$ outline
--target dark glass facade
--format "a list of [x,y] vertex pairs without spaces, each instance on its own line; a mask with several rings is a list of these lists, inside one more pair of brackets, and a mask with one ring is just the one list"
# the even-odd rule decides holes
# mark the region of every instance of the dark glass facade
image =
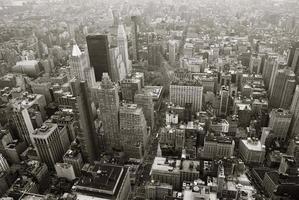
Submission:
[[86,37],[86,38],[88,49],[89,58],[91,66],[92,67],[94,68],[95,75],[96,81],[101,81],[102,79],[102,74],[104,73],[108,73],[110,77],[111,75],[111,68],[109,50],[109,43],[107,35],[90,35]]

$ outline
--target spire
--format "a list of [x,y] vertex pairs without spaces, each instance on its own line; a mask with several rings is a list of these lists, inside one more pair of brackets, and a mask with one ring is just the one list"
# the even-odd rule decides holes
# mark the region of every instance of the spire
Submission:
[[72,53],[73,58],[74,57],[81,56],[82,53],[77,44],[74,44],[73,46]]

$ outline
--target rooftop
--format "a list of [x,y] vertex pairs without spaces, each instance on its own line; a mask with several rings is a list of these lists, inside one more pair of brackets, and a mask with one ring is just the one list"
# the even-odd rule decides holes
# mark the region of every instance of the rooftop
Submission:
[[124,167],[120,166],[112,165],[99,164],[93,165],[85,164],[82,169],[84,175],[82,175],[77,183],[73,187],[77,192],[89,194],[93,196],[98,197],[116,196],[121,186],[128,169]]
[[250,138],[246,139],[248,140],[244,139],[240,141],[247,147],[245,148],[249,149],[251,151],[265,151],[265,147],[263,146],[262,145],[260,141],[260,140]]
[[45,123],[37,130],[33,133],[34,138],[35,137],[40,137],[38,136],[42,137],[49,136],[54,130],[58,128],[58,125],[54,123],[46,122],[48,123]]

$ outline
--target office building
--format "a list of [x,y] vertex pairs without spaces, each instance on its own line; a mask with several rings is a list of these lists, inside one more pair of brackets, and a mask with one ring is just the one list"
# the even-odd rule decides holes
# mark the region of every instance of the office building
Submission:
[[135,61],[135,62],[139,60],[139,51],[138,53],[139,45],[139,30],[138,17],[140,16],[135,15],[137,16],[131,16],[132,25],[131,26],[132,34],[131,32],[132,38],[133,54],[133,61]]
[[84,162],[83,164],[83,159],[81,153],[76,149],[70,149],[64,154],[63,159],[64,163],[67,163],[72,165],[76,176],[79,177],[81,173],[81,169],[82,169]]
[[94,69],[95,79],[97,81],[101,81],[103,73],[107,73],[111,76],[112,74],[110,62],[109,45],[108,36],[106,35],[88,35],[86,38],[87,43],[90,66]]
[[142,91],[135,94],[134,99],[134,103],[142,107],[143,111],[147,124],[147,126],[151,127],[152,130],[154,127],[155,120],[154,115],[154,104],[153,99],[151,94],[146,91],[142,90]]
[[275,63],[277,60],[277,54],[268,54],[265,60],[263,71],[263,73],[262,73],[264,81],[266,88],[269,88],[270,84],[270,81],[272,73],[275,73],[274,68]]
[[202,107],[202,106],[203,86],[199,83],[196,81],[191,81],[189,82],[185,81],[183,82],[172,82],[170,86],[170,102],[171,102],[177,105],[184,106],[187,104],[185,103],[190,103],[192,107],[192,112],[201,111]]
[[278,139],[280,141],[285,141],[287,138],[288,131],[291,123],[292,118],[292,114],[289,110],[281,109],[275,109],[270,112],[270,115],[269,128],[271,128],[274,135],[275,139]]
[[299,137],[293,137],[295,138],[291,139],[287,150],[287,154],[291,156],[293,156],[294,159],[296,163],[299,163]]
[[290,138],[292,138],[298,136],[299,136],[299,131],[298,133],[299,127],[299,85],[297,85],[295,91],[294,95],[293,96],[291,105],[290,110],[290,111],[293,115],[293,117],[291,123],[289,133],[290,131]]
[[286,68],[282,69],[278,69],[273,79],[274,79],[272,87],[270,90],[270,105],[275,108],[277,108],[281,107],[287,109],[288,109],[291,103],[293,94],[296,86],[295,76],[294,72]]
[[173,186],[169,184],[165,183],[161,183],[158,181],[154,181],[154,180],[146,184],[145,189],[145,195],[147,199],[153,199],[162,200],[167,196],[171,196],[173,192]]
[[221,134],[215,135],[211,133],[207,135],[206,136],[204,142],[204,146],[203,150],[202,155],[204,158],[212,159],[221,158],[227,157],[228,158],[232,156],[234,151],[235,143],[231,138]]
[[296,74],[297,76],[297,73],[296,73],[298,69],[298,59],[299,53],[298,55],[299,51],[298,50],[299,46],[299,42],[294,42],[291,46],[288,53],[287,64],[287,65],[291,67]]
[[12,72],[18,73],[25,74],[31,77],[35,78],[39,76],[43,73],[44,73],[44,69],[39,61],[35,60],[21,60],[23,61],[18,61],[15,66],[12,67]]
[[85,164],[83,168],[82,167],[83,174],[75,184],[73,187],[74,192],[77,196],[77,200],[91,199],[112,200],[127,200],[131,191],[129,172],[128,168],[121,166],[105,164],[97,164],[95,165]]
[[256,163],[263,163],[265,158],[265,146],[256,138],[249,138],[246,140],[247,139],[240,140],[239,147],[240,156],[244,162],[245,163],[249,164]]
[[250,73],[259,74],[263,71],[261,70],[262,64],[262,59],[260,55],[253,54],[255,55],[251,55],[250,60],[249,66],[250,72]]
[[222,115],[227,116],[229,109],[228,111],[229,107],[229,100],[230,94],[229,96],[229,91],[228,87],[222,86],[222,87],[220,91],[220,98],[221,96],[220,105],[220,115]]
[[55,165],[55,169],[57,176],[61,178],[65,178],[70,181],[72,181],[76,178],[73,166],[71,164],[65,163],[56,163]]
[[114,148],[118,149],[120,147],[119,132],[119,105],[118,86],[111,81],[107,73],[104,73],[102,80],[96,87],[92,88],[93,97],[94,101],[100,109],[100,119],[101,119],[104,131],[104,141],[107,149]]
[[131,68],[131,62],[129,61],[128,48],[127,36],[125,30],[124,26],[121,22],[118,26],[117,43],[121,56],[122,54],[122,59],[124,63],[126,72],[126,75],[131,74],[132,69]]
[[154,66],[159,66],[161,61],[161,45],[158,43],[152,43],[148,45],[148,64]]
[[146,122],[143,112],[142,108],[136,104],[122,104],[120,107],[119,120],[120,118],[120,137],[124,152],[130,157],[133,158],[142,158],[143,156],[144,148],[146,148],[148,141],[148,134]]
[[199,175],[200,163],[199,161],[191,160],[171,160],[167,158],[163,157],[155,157],[154,162],[151,169],[151,178],[156,181],[158,181],[161,183],[166,183],[170,185],[172,185],[174,190],[180,190],[184,181],[193,181],[199,179]]
[[0,154],[0,172],[4,172],[2,171],[7,172],[8,172],[10,168],[8,163],[6,159],[4,158],[2,154]]
[[42,123],[45,116],[45,112],[44,108],[46,105],[46,101],[44,96],[42,95],[23,93],[21,97],[16,98],[11,101],[11,105],[13,109],[12,120],[13,118],[13,123],[15,124],[18,131],[18,139],[25,141],[29,144],[33,143],[32,142],[30,138],[31,134],[33,133],[35,128],[39,128]]
[[59,134],[59,130],[57,124],[49,123],[44,123],[42,127],[34,132],[32,135],[32,138],[34,142],[34,145],[38,152],[38,154],[42,162],[45,162],[49,168],[53,169],[56,162],[61,161],[64,153],[63,146],[63,142],[62,142]]
[[177,40],[169,40],[169,61],[172,66],[175,66],[177,57],[178,50],[179,44],[178,45],[179,41]]
[[85,80],[85,82],[76,80],[73,80],[71,83],[74,98],[75,97],[76,98],[78,111],[80,128],[78,132],[78,138],[80,142],[83,157],[84,161],[89,161],[87,162],[93,163],[97,158],[100,147],[98,147],[97,142],[93,118],[89,96],[87,89],[87,84]]
[[72,78],[74,78],[74,77],[82,81],[86,80],[89,87],[92,87],[95,83],[96,82],[95,77],[95,72],[93,68],[94,67],[90,67],[88,56],[86,52],[82,52],[79,48],[77,44],[74,44],[73,46],[72,53],[70,59],[70,69]]
[[141,90],[144,86],[144,74],[142,73],[137,72],[130,75],[123,80],[121,81],[120,86],[122,96],[122,100],[133,103],[134,101],[134,97],[137,92],[141,91]]

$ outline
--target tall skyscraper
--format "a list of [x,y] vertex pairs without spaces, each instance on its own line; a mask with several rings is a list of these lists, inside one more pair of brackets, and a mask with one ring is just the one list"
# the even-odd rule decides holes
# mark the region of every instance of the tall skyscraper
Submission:
[[78,115],[80,125],[80,129],[78,133],[78,138],[80,143],[83,156],[84,160],[89,162],[92,163],[97,159],[99,148],[96,143],[97,140],[94,126],[94,122],[92,116],[91,104],[90,102],[89,95],[87,89],[87,83],[86,81],[82,81],[76,80],[75,79],[71,81],[71,85],[73,94],[76,98],[77,99]]
[[138,16],[133,16],[131,17],[132,25],[132,29],[131,27],[132,33],[131,32],[132,36],[133,52],[133,59],[134,61],[138,61],[139,59],[139,55],[138,50],[139,46],[138,42],[139,34],[138,36],[139,29],[138,20]]
[[48,167],[53,169],[56,162],[61,161],[64,153],[63,146],[59,133],[59,130],[57,124],[51,123],[44,123],[42,127],[34,132],[32,136],[34,142],[34,146],[35,146],[38,152],[38,154],[42,161],[46,163]]
[[220,91],[221,100],[220,101],[220,114],[223,115],[227,115],[228,111],[229,99],[229,91],[228,87],[224,86],[223,85]]
[[148,45],[148,64],[150,65],[159,66],[160,64],[161,57],[160,59],[161,53],[161,45],[158,43],[152,43]]
[[95,83],[95,77],[94,70],[93,68],[89,66],[89,62],[87,54],[85,52],[81,52],[81,51],[76,43],[73,45],[72,54],[70,59],[71,71],[71,76],[74,77],[78,78],[78,79],[83,81],[86,80],[88,84],[89,87],[92,87]]
[[117,41],[119,50],[122,56],[122,59],[125,65],[126,70],[126,74],[130,74],[132,69],[131,68],[131,63],[129,61],[128,48],[127,37],[124,26],[122,23],[118,25],[118,30]]
[[109,149],[111,148],[118,149],[120,148],[119,123],[118,114],[119,116],[119,102],[118,89],[117,85],[113,83],[110,79],[108,74],[104,73],[101,83],[96,87],[92,88],[92,92],[94,101],[98,106],[100,110],[100,118],[103,123],[104,135],[104,143],[106,144],[106,148]]
[[140,91],[142,92],[136,93],[134,99],[134,103],[142,107],[143,111],[147,124],[147,126],[151,127],[153,130],[154,126],[154,104],[153,99],[151,94],[145,91]]
[[288,132],[291,122],[292,117],[292,113],[288,110],[280,109],[275,109],[270,112],[270,116],[269,127],[272,131],[274,135],[274,137],[280,141],[285,141],[287,137]]
[[170,64],[174,66],[176,62],[176,57],[178,45],[178,41],[176,40],[169,40],[169,60]]
[[299,42],[294,42],[290,48],[288,53],[288,57],[287,64],[288,66],[292,66],[292,64],[294,60],[296,49],[299,48]]
[[291,68],[298,77],[299,73],[299,47],[295,49],[293,60],[291,66],[290,66]]
[[137,104],[122,104],[120,108],[120,131],[121,137],[120,137],[124,152],[125,152],[128,157],[135,158],[142,158],[144,150],[144,148],[146,148],[148,141],[148,136],[146,122],[143,112],[141,107],[137,106]]
[[297,85],[296,88],[295,92],[293,96],[292,103],[290,109],[290,111],[293,115],[292,121],[290,127],[289,134],[290,132],[290,138],[295,138],[293,137],[299,136],[299,131],[298,133],[299,127],[299,85]]
[[276,75],[273,82],[273,85],[270,91],[270,105],[275,108],[277,108],[281,107],[287,109],[288,109],[290,105],[292,100],[292,96],[294,92],[296,85],[295,79],[295,75],[293,71],[287,68],[283,68],[285,69],[279,69],[276,73]]
[[277,59],[277,54],[268,54],[265,60],[265,62],[262,75],[263,75],[263,77],[266,88],[269,88],[271,76],[273,72],[274,74],[274,66],[275,62]]
[[101,81],[103,73],[108,73],[111,77],[112,73],[110,61],[109,45],[108,36],[106,35],[88,35],[86,38],[90,63],[91,67],[93,67],[96,81]]

